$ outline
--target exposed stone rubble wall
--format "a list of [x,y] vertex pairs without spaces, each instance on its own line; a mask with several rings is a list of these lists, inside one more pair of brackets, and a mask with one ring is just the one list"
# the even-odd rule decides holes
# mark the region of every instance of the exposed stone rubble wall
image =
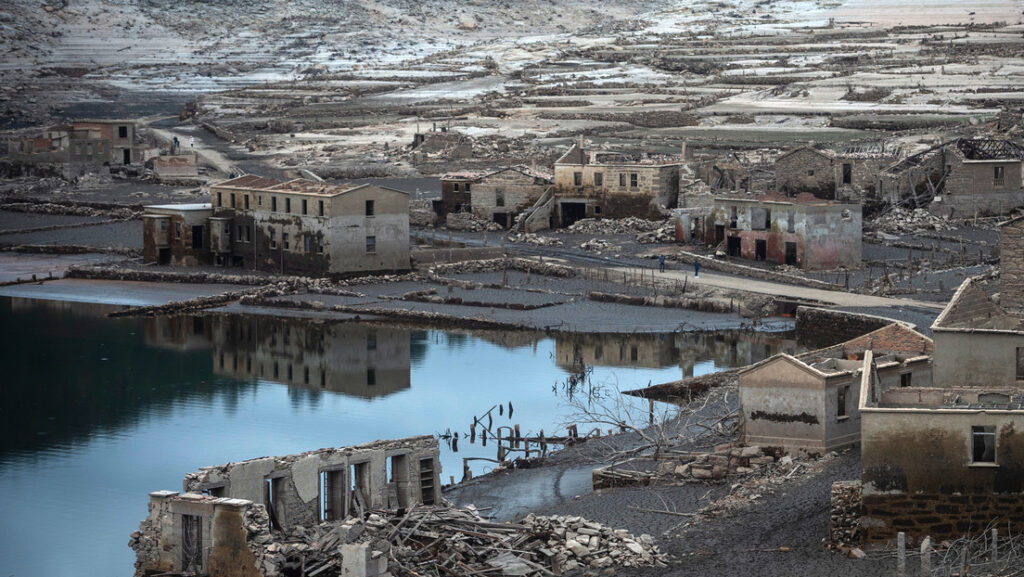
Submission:
[[997,519],[1002,534],[1006,528],[1012,535],[1024,531],[1024,497],[1020,494],[955,494],[922,493],[897,495],[873,494],[862,496],[860,524],[865,545],[895,543],[898,532],[905,532],[909,535],[930,536],[934,540],[955,539],[965,535],[978,535],[985,531],[990,519]]
[[696,261],[704,268],[741,275],[747,277],[765,280],[778,281],[796,285],[827,290],[844,291],[844,287],[837,285],[797,275],[785,274],[759,268],[741,265],[684,251],[680,251],[673,256],[675,260],[692,265]]
[[472,213],[449,213],[446,217],[446,227],[451,230],[464,231],[499,231],[504,230],[502,226],[495,222],[486,220]]
[[[761,472],[777,461],[774,451],[768,451],[756,446],[738,446],[731,443],[726,443],[716,447],[712,453],[694,453],[676,458],[659,461],[657,471],[632,471],[624,472],[619,464],[593,470],[592,479],[594,489],[623,486],[648,485],[656,479],[673,480],[685,482],[696,481],[720,481],[727,478]],[[790,457],[784,457],[789,464],[793,461]]]
[[857,481],[841,481],[833,483],[831,490],[831,506],[829,536],[828,545],[833,548],[855,547],[861,544],[860,520],[861,514],[861,483]]
[[0,203],[0,210],[14,212],[35,213],[57,215],[90,216],[101,216],[124,220],[137,218],[141,217],[142,212],[130,207],[122,207],[110,205],[64,204],[45,202],[27,202],[10,202]]
[[464,274],[486,272],[495,272],[505,270],[513,270],[546,276],[565,278],[570,278],[576,276],[576,270],[572,267],[521,258],[504,258],[498,259],[471,261],[434,266],[431,271],[438,275]]
[[577,221],[565,229],[565,232],[577,234],[634,234],[652,232],[666,226],[671,226],[670,221],[649,220],[633,217],[612,219],[598,219],[588,218]]
[[674,297],[662,295],[654,296],[635,296],[620,294],[613,294],[593,291],[588,294],[590,299],[599,302],[609,302],[639,306],[663,307],[668,308],[679,308],[706,312],[725,313],[736,312],[739,307],[732,303],[728,303],[707,299],[683,297]]

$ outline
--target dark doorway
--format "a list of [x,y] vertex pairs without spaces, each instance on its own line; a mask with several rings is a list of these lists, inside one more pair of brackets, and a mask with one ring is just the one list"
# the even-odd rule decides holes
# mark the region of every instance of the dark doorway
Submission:
[[731,257],[741,257],[741,238],[733,236],[727,238],[727,255]]
[[131,150],[129,149],[124,149],[123,152],[123,164],[127,165],[131,164]]
[[339,520],[345,517],[345,488],[344,469],[320,471],[320,521],[327,521]]
[[766,240],[757,239],[755,242],[755,261],[762,261],[766,260],[767,250]]
[[183,573],[197,574],[201,574],[202,570],[202,525],[200,516],[183,514],[181,517],[181,542],[182,560],[181,565]]
[[203,249],[203,231],[204,227],[201,225],[197,225],[192,227],[192,249]]
[[170,264],[171,257],[171,253],[170,248],[159,248],[158,251],[158,264],[162,265],[166,265]]
[[716,246],[720,244],[724,241],[725,237],[725,229],[724,225],[715,225],[714,236],[714,245]]
[[785,265],[791,265],[796,266],[798,265],[797,258],[797,246],[795,242],[785,242]]
[[495,212],[492,217],[494,222],[500,225],[504,228],[508,228],[508,213],[501,213]]
[[562,227],[567,227],[586,217],[586,204],[581,202],[563,202],[561,205],[561,223]]
[[424,505],[434,505],[434,472],[433,459],[420,459],[420,478],[421,500]]
[[842,166],[842,184],[851,184],[852,180],[852,165],[848,163],[844,163]]

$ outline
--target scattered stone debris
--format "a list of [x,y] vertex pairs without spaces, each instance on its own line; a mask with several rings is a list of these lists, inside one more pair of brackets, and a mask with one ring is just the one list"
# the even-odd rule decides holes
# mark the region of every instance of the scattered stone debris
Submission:
[[329,577],[349,574],[355,568],[363,569],[366,575],[424,576],[490,574],[519,575],[557,575],[580,569],[599,570],[610,567],[665,566],[666,558],[648,534],[635,537],[625,530],[613,529],[580,517],[545,517],[530,515],[517,524],[491,522],[480,517],[474,508],[416,507],[402,514],[380,511],[370,513],[365,520],[353,519],[310,527],[298,526],[285,533],[270,533],[269,518],[263,506],[249,508],[244,520],[249,544],[264,575],[274,577],[303,569],[306,575]]
[[435,214],[433,211],[430,200],[419,199],[409,201],[409,224],[413,226],[419,226],[428,227],[434,225]]
[[861,533],[860,528],[862,487],[860,481],[839,481],[832,484],[831,492],[831,506],[829,536],[827,546],[832,549],[841,550],[847,550],[850,546],[855,546],[861,542]]
[[485,231],[501,231],[505,229],[498,223],[484,219],[472,213],[465,212],[461,213],[449,213],[446,217],[446,225],[449,230],[476,232]]
[[600,253],[607,252],[621,252],[622,247],[605,240],[594,238],[580,244],[579,247],[584,250]]
[[529,244],[539,246],[558,246],[563,244],[562,240],[555,237],[539,235],[531,233],[513,233],[507,236],[508,242]]
[[568,278],[576,276],[576,270],[572,267],[544,262],[523,258],[502,258],[500,259],[492,259],[460,262],[436,265],[430,270],[437,275],[446,275],[501,271],[506,269],[529,273],[561,278]]
[[909,209],[895,207],[875,219],[868,225],[877,232],[896,234],[917,233],[927,231],[935,231],[954,230],[957,228],[951,224],[947,218],[934,215],[924,208]]
[[665,226],[671,226],[671,221],[654,221],[633,217],[628,217],[619,219],[580,219],[567,228],[565,232],[580,234],[633,234],[656,231]]
[[34,213],[57,215],[92,216],[111,217],[121,219],[129,219],[140,218],[142,213],[127,207],[98,208],[87,206],[68,204],[27,202],[10,202],[0,204],[0,210],[13,212]]
[[676,239],[675,227],[670,223],[666,223],[654,230],[637,234],[636,238],[637,242],[644,244],[665,243],[674,242]]

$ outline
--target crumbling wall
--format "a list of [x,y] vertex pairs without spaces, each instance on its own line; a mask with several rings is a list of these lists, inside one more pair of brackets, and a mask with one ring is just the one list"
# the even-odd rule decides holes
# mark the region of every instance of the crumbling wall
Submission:
[[796,330],[801,337],[822,346],[829,346],[847,341],[891,324],[892,320],[881,317],[820,308],[799,306],[796,312]]
[[832,159],[823,153],[808,147],[803,147],[779,158],[775,163],[776,179],[776,191],[795,194],[805,192],[811,193],[820,198],[833,199],[835,194],[836,184],[832,167]]
[[506,226],[512,224],[513,215],[533,205],[540,197],[549,185],[543,181],[539,183],[535,177],[523,173],[515,169],[508,169],[484,177],[478,182],[473,184],[470,195],[472,212],[487,220],[492,220],[496,212],[508,214]]
[[[230,577],[260,577],[261,573],[255,556],[249,545],[249,536],[244,519],[251,509],[260,507],[246,500],[209,497],[197,494],[181,494],[171,491],[150,492],[149,513],[137,532],[132,534],[129,546],[136,552],[135,573],[136,577],[158,573],[183,573],[198,566],[198,573]],[[185,557],[191,557],[190,567],[183,567]]]
[[833,483],[830,496],[831,509],[829,527],[829,546],[837,548],[860,545],[862,536],[860,527],[861,509],[861,485],[859,481],[839,481]]
[[[440,467],[436,439],[430,435],[391,441],[379,441],[363,445],[333,449],[324,449],[281,457],[266,457],[202,469],[185,477],[183,487],[186,492],[212,491],[220,496],[242,499],[264,504],[282,528],[321,522],[320,499],[323,489],[320,473],[324,471],[340,471],[343,475],[333,485],[329,498],[334,499],[341,511],[333,510],[336,519],[370,508],[389,508],[389,491],[405,491],[398,499],[409,504],[440,501]],[[393,483],[386,478],[386,461],[390,458],[403,456],[406,470],[403,478],[398,470]],[[421,460],[430,460],[430,469],[421,469]],[[347,489],[355,484],[358,488],[352,492]]]
[[1000,230],[1000,304],[1003,308],[1020,310],[1024,307],[1024,219],[1017,219],[1003,225]]

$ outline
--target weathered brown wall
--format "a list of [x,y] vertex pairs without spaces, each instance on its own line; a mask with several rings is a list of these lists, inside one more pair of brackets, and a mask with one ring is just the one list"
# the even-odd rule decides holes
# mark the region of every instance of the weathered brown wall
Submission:
[[820,346],[828,346],[846,341],[891,324],[891,320],[878,317],[833,310],[801,306],[797,308],[796,317],[796,329],[802,341],[806,339]]
[[820,152],[804,147],[780,158],[775,162],[776,180],[776,190],[781,192],[794,193],[809,192],[821,198],[833,199],[835,192],[835,181],[832,168],[832,160]]
[[1004,308],[1017,309],[1024,308],[1024,219],[1011,222],[1001,227],[1000,234],[1000,303]]

